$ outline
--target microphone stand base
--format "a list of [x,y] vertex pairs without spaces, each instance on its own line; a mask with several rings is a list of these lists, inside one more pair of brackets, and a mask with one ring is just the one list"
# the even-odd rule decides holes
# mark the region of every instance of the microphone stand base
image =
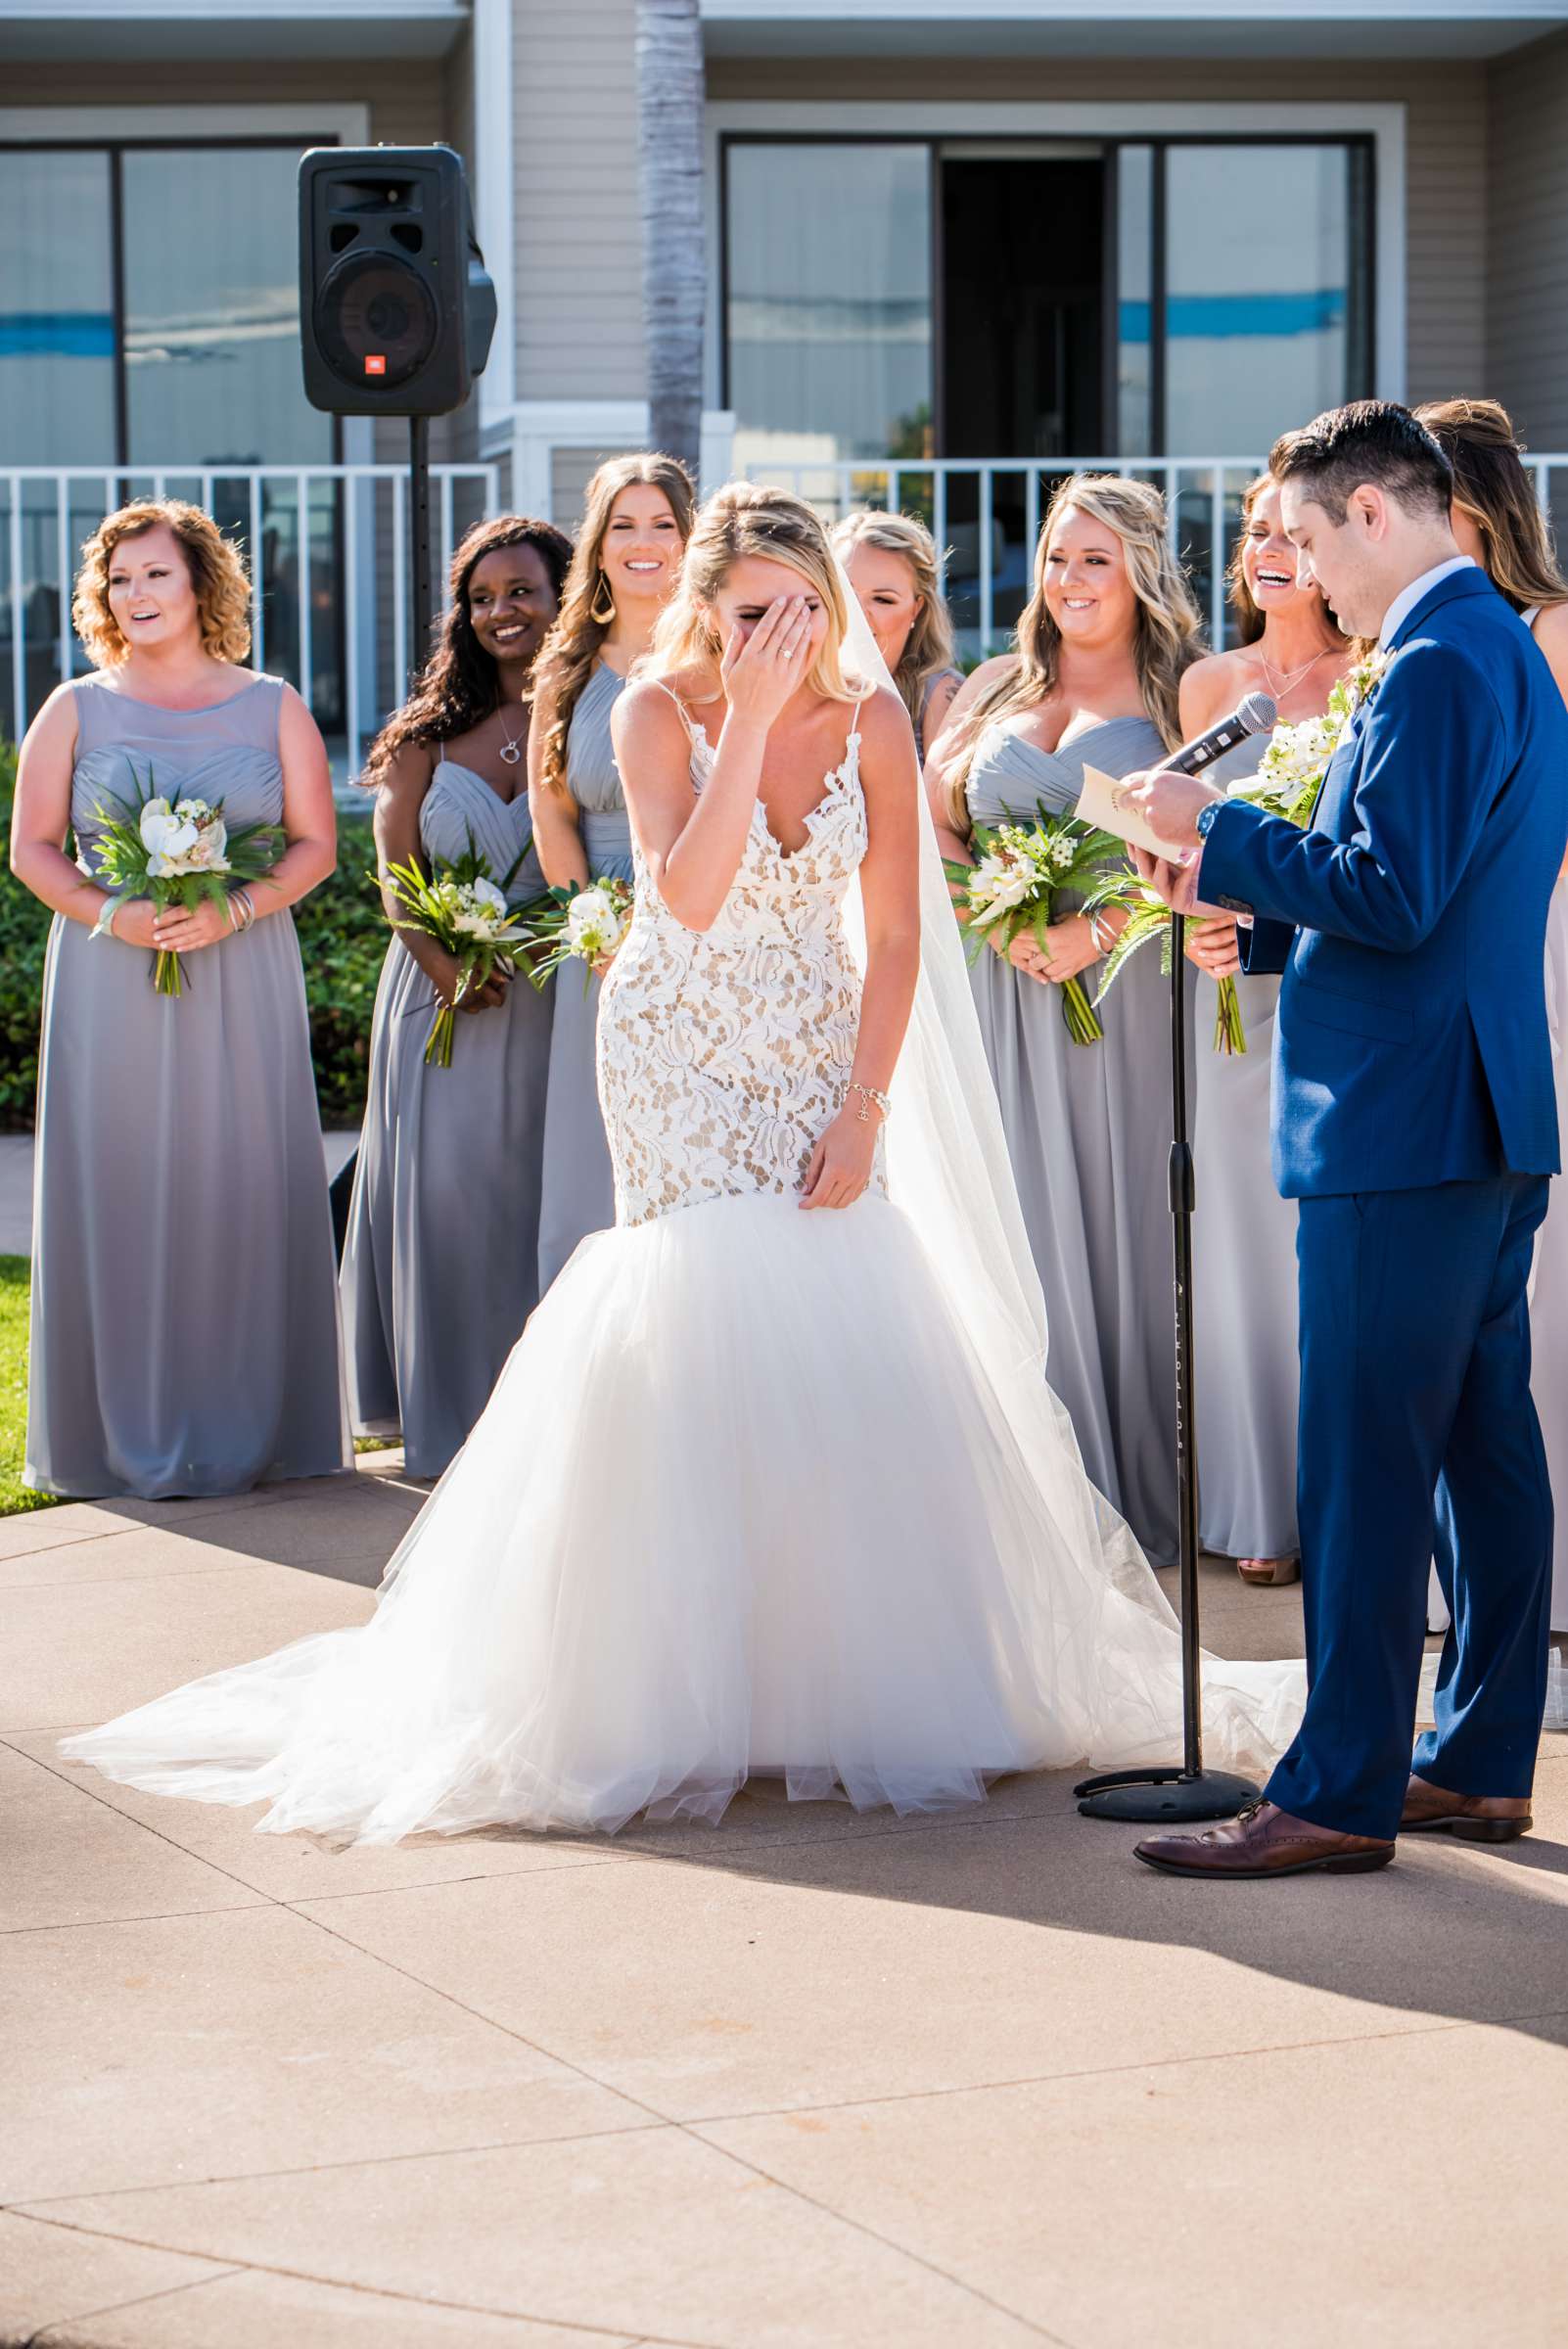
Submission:
[[1261,1789],[1244,1777],[1224,1772],[1203,1771],[1191,1773],[1175,1766],[1105,1773],[1087,1778],[1073,1788],[1083,1816],[1136,1823],[1165,1824],[1213,1820],[1234,1817],[1247,1803],[1257,1800]]

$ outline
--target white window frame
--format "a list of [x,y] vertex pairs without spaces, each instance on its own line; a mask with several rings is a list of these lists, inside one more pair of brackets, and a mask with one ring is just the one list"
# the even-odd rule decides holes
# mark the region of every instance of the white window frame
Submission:
[[708,408],[717,408],[723,373],[721,141],[728,135],[754,133],[853,140],[857,136],[947,141],[1127,141],[1179,135],[1268,138],[1277,134],[1371,137],[1375,159],[1373,242],[1375,392],[1379,397],[1404,400],[1407,376],[1407,110],[1404,103],[1304,102],[984,102],[812,100],[808,101],[716,101],[707,106],[705,183],[709,286],[705,360],[705,398]]

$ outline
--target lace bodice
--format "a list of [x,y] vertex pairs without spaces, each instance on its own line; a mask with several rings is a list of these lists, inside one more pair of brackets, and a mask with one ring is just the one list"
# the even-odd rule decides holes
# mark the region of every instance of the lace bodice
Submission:
[[[635,907],[629,931],[603,988],[598,1030],[599,1087],[615,1171],[618,1224],[630,1225],[721,1195],[796,1192],[816,1143],[844,1101],[856,1043],[861,983],[842,927],[843,902],[867,847],[867,816],[858,772],[859,734],[852,732],[842,764],[827,777],[799,851],[785,852],[772,833],[759,800],[735,880],[711,930],[687,930],[665,905],[634,843]],[[701,729],[691,728],[693,790],[702,791],[714,754]],[[886,1188],[880,1140],[872,1185]]]

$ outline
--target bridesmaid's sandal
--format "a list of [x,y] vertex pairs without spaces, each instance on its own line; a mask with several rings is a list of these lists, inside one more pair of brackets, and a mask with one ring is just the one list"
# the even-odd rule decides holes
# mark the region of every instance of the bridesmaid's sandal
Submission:
[[1300,1578],[1300,1560],[1296,1555],[1278,1558],[1244,1558],[1236,1560],[1238,1575],[1245,1585],[1257,1588],[1285,1586],[1296,1583]]

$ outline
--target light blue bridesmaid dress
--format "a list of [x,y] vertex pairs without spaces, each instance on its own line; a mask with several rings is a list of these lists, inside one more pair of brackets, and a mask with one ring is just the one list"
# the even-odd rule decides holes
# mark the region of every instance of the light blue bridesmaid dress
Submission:
[[[154,992],[150,954],[57,915],[46,953],[38,1107],[26,1481],[39,1491],[75,1497],[213,1496],[351,1467],[343,1387],[333,1240],[300,947],[286,908],[185,957],[185,991],[177,999]],[[196,796],[222,805],[228,827],[282,822],[284,790],[278,744],[282,682],[259,675],[218,707],[175,711],[137,701],[91,676],[76,681],[71,820],[82,869],[92,871],[100,804]]]
[[[1242,974],[1235,981],[1248,1043],[1245,1055],[1224,1055],[1212,1050],[1218,984],[1199,973],[1193,1034],[1196,1091],[1194,1133],[1196,1208],[1193,1229],[1194,1358],[1201,1542],[1206,1548],[1230,1557],[1285,1557],[1297,1554],[1296,1465],[1300,1378],[1295,1201],[1280,1198],[1270,1169],[1270,1079],[1279,977]],[[1264,743],[1255,741],[1230,751],[1208,771],[1222,788],[1256,772]]]
[[[1152,1563],[1169,1564],[1176,1557],[1172,1235],[1168,1189],[1170,1128],[1170,990],[1152,943],[1125,968],[1100,1010],[1104,1040],[1078,1046],[1068,1037],[1058,988],[1024,974],[987,948],[973,965],[974,993],[1031,1245],[1048,1308],[1048,1381],[1070,1414],[1089,1477],[1130,1525]],[[1165,746],[1150,719],[1132,714],[1096,723],[1051,754],[993,724],[980,738],[966,788],[973,822],[1036,821],[1038,802],[1053,812],[1069,812],[1079,798],[1086,762],[1115,777],[1159,763]],[[1093,967],[1083,975],[1092,999],[1098,977]]]
[[[457,1016],[451,1067],[426,1066],[423,1055],[435,1008],[433,985],[394,934],[387,951],[373,1018],[367,1103],[341,1274],[352,1417],[356,1433],[402,1436],[409,1473],[438,1478],[465,1441],[538,1297],[537,1243],[553,990],[541,993],[521,974],[509,984],[504,1004]],[[420,844],[431,864],[455,862],[473,843],[500,884],[530,838],[527,794],[507,804],[476,770],[440,756],[420,807]],[[531,848],[507,889],[513,904],[538,897],[545,886]]]
[[[555,981],[544,1146],[543,1185],[538,1233],[539,1292],[544,1293],[584,1236],[614,1224],[614,1183],[597,1088],[595,1048],[600,980],[568,966]],[[625,680],[601,660],[590,675],[573,713],[567,741],[567,786],[576,804],[590,879],[615,878],[630,884],[633,876],[629,818],[612,746],[611,713]]]

